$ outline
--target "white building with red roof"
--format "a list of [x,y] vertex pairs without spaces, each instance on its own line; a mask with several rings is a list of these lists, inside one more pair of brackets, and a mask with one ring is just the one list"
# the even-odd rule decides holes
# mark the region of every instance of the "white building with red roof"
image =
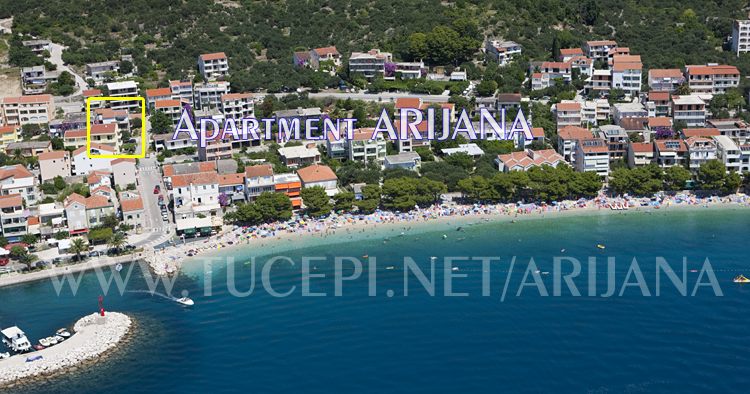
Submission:
[[63,178],[71,176],[71,161],[69,152],[64,150],[59,150],[55,151],[47,152],[38,155],[38,160],[41,180],[43,182],[54,179],[55,177],[59,176]]
[[122,216],[124,222],[136,229],[143,227],[145,216],[144,206],[142,198],[138,195],[137,197],[124,199],[120,201]]
[[0,189],[3,195],[18,194],[22,196],[29,205],[35,204],[39,201],[38,178],[32,173],[22,164],[1,166],[0,169]]
[[229,75],[229,71],[228,60],[227,55],[223,52],[218,52],[216,53],[203,54],[198,57],[198,64],[199,70],[204,80],[209,81],[223,78]]
[[536,151],[529,149],[522,151],[498,155],[495,161],[499,171],[503,172],[518,171],[527,171],[532,168],[547,165],[554,167],[562,164],[569,165],[562,156],[552,149],[538,150]]
[[335,67],[341,66],[342,57],[335,46],[329,46],[327,47],[316,48],[310,51],[310,64],[312,68],[317,70],[320,66],[320,62],[332,62]]
[[[107,158],[91,157],[87,154],[85,145],[73,151],[72,156],[72,164],[71,171],[74,176],[86,175],[93,171],[100,170],[111,172],[111,159]],[[111,146],[92,143],[91,146],[91,154],[96,155],[107,155],[116,153]]]
[[735,88],[739,86],[740,73],[736,66],[713,64],[706,65],[689,65],[685,66],[686,72],[685,72],[691,93],[698,94],[724,94],[728,88]]
[[648,84],[650,89],[654,91],[662,91],[673,92],[685,81],[685,77],[680,69],[650,69],[648,73]]
[[338,192],[337,182],[338,178],[330,167],[323,165],[316,164],[306,167],[297,170],[297,174],[302,182],[302,186],[306,188],[310,187],[319,186],[323,187],[328,195],[331,196],[337,194]]
[[627,153],[628,164],[630,168],[645,166],[654,162],[655,161],[654,144],[653,142],[630,142],[628,146]]
[[0,99],[0,114],[2,119],[3,125],[11,125],[22,126],[30,124],[48,124],[54,117],[54,100],[52,95],[48,94],[41,94],[37,95],[32,95],[16,97],[5,97]]

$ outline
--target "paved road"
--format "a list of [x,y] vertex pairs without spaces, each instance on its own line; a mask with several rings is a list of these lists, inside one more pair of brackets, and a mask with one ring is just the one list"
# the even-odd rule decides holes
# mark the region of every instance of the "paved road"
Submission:
[[159,184],[161,190],[160,194],[164,195],[165,201],[168,201],[165,188],[162,182],[162,178],[157,161],[154,157],[147,157],[139,160],[139,188],[144,204],[145,217],[144,226],[144,231],[157,231],[162,232],[171,228],[168,222],[163,221],[158,203],[158,195],[153,193],[154,187]]
[[51,43],[50,56],[49,61],[57,66],[57,71],[66,71],[72,74],[76,81],[77,87],[76,91],[71,96],[76,96],[81,94],[83,90],[87,88],[87,84],[85,80],[71,69],[67,66],[65,64],[62,59],[62,52],[65,47],[59,44]]

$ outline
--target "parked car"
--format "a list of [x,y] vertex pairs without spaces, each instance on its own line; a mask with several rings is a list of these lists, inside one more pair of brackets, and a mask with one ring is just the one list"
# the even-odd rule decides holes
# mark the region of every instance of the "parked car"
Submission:
[[160,186],[158,185],[157,184],[154,188],[154,189],[153,193],[155,194],[159,194],[160,192]]
[[88,257],[97,257],[102,255],[102,252],[98,251],[92,251],[88,253]]

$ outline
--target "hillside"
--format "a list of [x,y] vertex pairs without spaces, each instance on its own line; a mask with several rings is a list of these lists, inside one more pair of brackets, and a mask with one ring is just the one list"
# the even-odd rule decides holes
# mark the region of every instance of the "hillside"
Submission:
[[[433,0],[412,1],[366,0],[335,1],[331,0],[232,1],[183,0],[178,8],[171,0],[140,0],[126,1],[104,0],[81,1],[59,0],[1,0],[0,18],[14,16],[14,32],[49,38],[70,47],[64,54],[64,61],[78,65],[117,58],[121,52],[133,54],[141,77],[163,84],[168,79],[183,78],[194,70],[197,56],[201,53],[224,51],[230,57],[233,88],[240,90],[251,90],[263,87],[273,91],[315,83],[329,84],[333,81],[315,81],[309,70],[294,70],[290,62],[293,50],[336,44],[341,53],[378,47],[393,52],[396,57],[407,60],[421,53],[411,44],[423,38],[413,33],[432,33],[447,47],[459,37],[467,45],[479,44],[484,36],[501,37],[522,43],[527,58],[537,60],[550,58],[552,47],[579,46],[586,39],[612,38],[642,56],[646,67],[678,67],[686,64],[713,61],[736,64],[744,74],[750,73],[750,61],[721,50],[730,31],[733,18],[746,18],[745,1],[651,0],[640,1],[590,0],[461,0],[452,3]],[[477,53],[467,56],[449,53],[448,57],[458,64],[481,56]],[[434,64],[444,58],[425,59]]]

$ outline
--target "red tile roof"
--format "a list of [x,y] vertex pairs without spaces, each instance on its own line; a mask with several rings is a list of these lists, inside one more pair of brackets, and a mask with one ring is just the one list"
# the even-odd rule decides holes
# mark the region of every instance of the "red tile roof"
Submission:
[[672,118],[666,117],[652,117],[648,118],[648,125],[650,128],[657,127],[672,127]]
[[716,128],[686,128],[682,130],[683,135],[687,138],[694,137],[704,137],[717,136],[721,135],[720,131]]
[[564,48],[560,49],[560,54],[564,56],[577,55],[583,55],[583,50],[580,48]]
[[203,61],[213,60],[226,59],[227,57],[225,53],[223,52],[217,52],[219,53],[214,53],[204,54],[200,55],[200,59],[205,60]]
[[651,101],[669,101],[670,97],[670,93],[666,91],[649,91],[648,94],[648,100]]
[[123,212],[129,212],[136,211],[144,209],[144,205],[142,199],[139,197],[135,198],[121,200],[121,208]]
[[262,177],[273,176],[273,167],[267,163],[262,165],[257,165],[246,167],[245,172],[245,176],[248,178]]
[[653,152],[653,143],[651,142],[631,142],[630,145],[631,149],[635,152],[643,153],[652,152]]
[[245,173],[235,173],[233,174],[225,174],[219,175],[218,182],[220,186],[236,185],[240,185],[244,183],[244,179]]
[[421,103],[421,99],[419,98],[404,97],[400,98],[397,98],[395,102],[395,108],[399,109],[406,108],[419,108]]
[[557,104],[556,105],[556,110],[559,111],[580,111],[581,107],[580,103],[559,103]]
[[199,172],[201,173],[188,174],[176,175],[172,176],[172,183],[173,187],[186,187],[190,185],[199,185],[218,184],[218,174],[215,172]]
[[108,200],[108,198],[103,196],[97,195],[93,195],[85,199],[86,209],[94,209],[106,207],[114,205]]
[[306,167],[297,170],[297,175],[299,176],[303,183],[310,183],[326,181],[337,180],[338,178],[330,167],[323,165],[316,164]]
[[73,130],[69,130],[65,131],[64,136],[65,139],[72,138],[77,138],[86,137],[86,130],[84,129],[77,129]]
[[339,51],[338,53],[336,46],[329,46],[327,47],[317,48],[313,50],[320,56],[325,56],[330,54],[335,55],[339,55]]
[[571,126],[564,127],[558,131],[559,137],[565,140],[575,140],[588,139],[592,138],[592,133],[588,130],[584,128],[576,126]]
[[688,75],[721,75],[726,74],[735,75],[739,75],[740,73],[737,67],[728,65],[705,66],[699,65],[690,65],[686,66]]
[[681,69],[650,69],[649,72],[649,76],[653,78],[679,78],[683,76]]
[[172,107],[179,107],[181,106],[181,102],[180,100],[170,99],[165,99],[163,100],[159,100],[155,101],[154,105],[156,109]]
[[90,89],[86,90],[83,90],[82,94],[84,98],[85,97],[89,97],[98,96],[102,95],[102,91],[98,89]]
[[8,178],[24,178],[35,177],[24,165],[18,164],[16,165],[8,166],[0,169],[0,181]]
[[146,92],[147,97],[151,98],[155,97],[166,96],[171,96],[171,92],[172,93],[170,88],[156,88],[154,89],[147,89]]
[[93,135],[98,134],[115,134],[116,132],[116,126],[113,122],[109,124],[92,124],[90,129],[90,133]]
[[23,197],[19,194],[12,194],[0,196],[0,208],[6,208],[22,206],[23,204]]
[[57,151],[53,151],[40,153],[38,156],[38,160],[40,161],[49,160],[57,160],[62,159],[68,156],[68,152],[63,150],[59,150]]

